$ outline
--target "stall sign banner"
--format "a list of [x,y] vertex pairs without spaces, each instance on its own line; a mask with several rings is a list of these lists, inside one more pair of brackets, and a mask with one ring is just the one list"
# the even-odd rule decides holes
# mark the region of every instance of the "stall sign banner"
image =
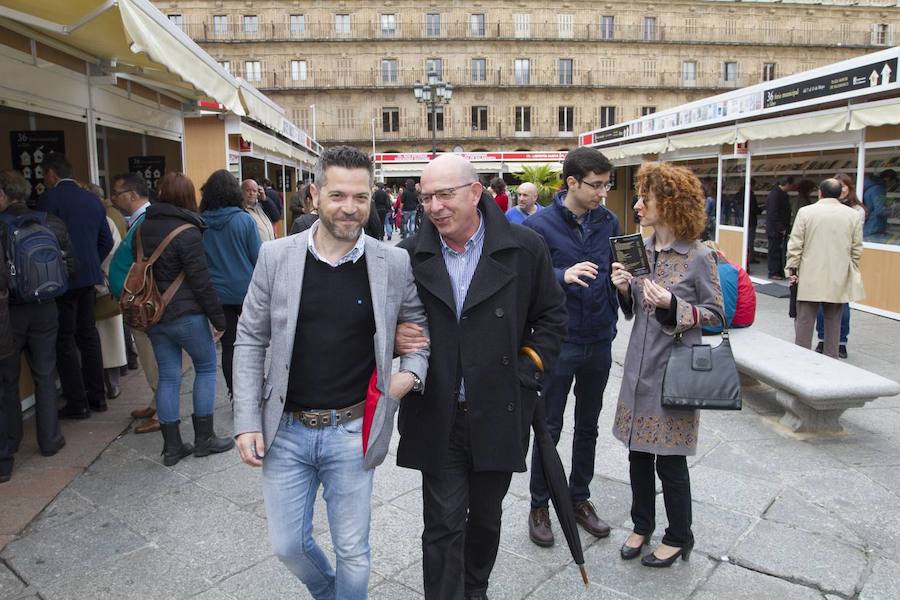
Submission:
[[10,131],[12,164],[15,170],[19,171],[30,184],[32,189],[32,203],[48,189],[44,181],[44,172],[43,163],[46,156],[51,153],[65,154],[64,131]]
[[165,173],[165,156],[134,156],[128,158],[129,172],[139,175],[145,180],[150,190],[156,190],[159,182]]
[[765,109],[823,97],[885,86],[898,81],[898,60],[896,57],[835,73],[771,89],[765,91]]
[[614,128],[596,132],[593,133],[593,143],[597,143],[622,138],[629,134],[629,125],[624,125]]

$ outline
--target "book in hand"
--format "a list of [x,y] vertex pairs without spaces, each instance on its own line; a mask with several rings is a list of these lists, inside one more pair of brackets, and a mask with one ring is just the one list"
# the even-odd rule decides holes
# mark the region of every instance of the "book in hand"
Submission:
[[614,262],[621,263],[626,271],[637,277],[650,274],[650,269],[649,262],[646,255],[645,244],[639,232],[638,234],[610,237],[610,243]]

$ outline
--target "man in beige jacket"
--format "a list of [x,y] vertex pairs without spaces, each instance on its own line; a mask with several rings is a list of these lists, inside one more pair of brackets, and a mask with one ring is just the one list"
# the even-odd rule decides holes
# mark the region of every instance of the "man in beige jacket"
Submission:
[[810,349],[818,306],[822,304],[824,315],[824,354],[838,358],[839,339],[842,304],[855,301],[865,297],[859,269],[859,260],[863,252],[862,235],[863,220],[860,212],[844,205],[838,200],[842,187],[837,179],[828,179],[819,184],[819,202],[799,209],[788,243],[788,256],[785,270],[792,284],[797,283],[797,314],[795,324],[795,344]]
[[262,242],[273,241],[275,237],[272,223],[259,204],[259,194],[260,188],[256,181],[252,179],[247,179],[242,182],[241,186],[244,209],[254,220]]

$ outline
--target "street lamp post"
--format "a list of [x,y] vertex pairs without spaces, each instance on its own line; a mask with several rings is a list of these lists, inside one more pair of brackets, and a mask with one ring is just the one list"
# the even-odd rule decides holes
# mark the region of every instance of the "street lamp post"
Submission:
[[430,71],[427,75],[427,82],[424,84],[416,80],[414,87],[414,92],[417,102],[425,104],[429,107],[431,118],[432,148],[431,156],[432,160],[436,154],[436,109],[439,104],[449,104],[452,98],[453,90],[452,84],[447,83],[439,79],[438,74],[434,71]]

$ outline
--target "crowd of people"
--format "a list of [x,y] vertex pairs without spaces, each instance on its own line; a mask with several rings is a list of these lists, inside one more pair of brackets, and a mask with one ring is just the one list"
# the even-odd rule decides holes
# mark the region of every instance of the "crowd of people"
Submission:
[[[595,538],[609,537],[611,530],[590,498],[599,423],[619,316],[633,321],[611,434],[628,450],[633,530],[619,549],[620,557],[656,569],[689,558],[695,542],[688,458],[697,451],[699,411],[667,408],[661,402],[664,372],[675,339],[699,344],[702,333],[753,324],[756,297],[746,272],[707,240],[709,191],[689,169],[668,163],[644,163],[637,172],[635,215],[653,234],[643,242],[650,275],[633,274],[613,256],[609,240],[624,228],[605,204],[613,166],[599,150],[581,147],[568,153],[562,168],[562,188],[542,207],[535,184],[521,183],[512,206],[504,183],[492,180],[488,194],[472,163],[453,153],[438,156],[398,192],[374,181],[370,156],[343,145],[323,151],[313,179],[290,198],[291,234],[279,239],[273,226],[283,218],[265,182],[239,181],[227,170],[216,171],[201,186],[198,206],[194,184],[184,173],[168,173],[159,181],[152,203],[146,183],[136,174],[116,175],[108,203],[72,179],[71,165],[59,154],[45,160],[50,191],[31,209],[27,182],[15,171],[0,172],[0,251],[22,254],[13,239],[42,245],[44,283],[36,286],[17,271],[0,273],[0,311],[10,312],[0,332],[1,481],[9,480],[21,429],[18,380],[20,354],[26,351],[35,384],[37,432],[41,453],[52,456],[64,445],[57,418],[87,418],[119,393],[117,381],[132,345],[153,393],[153,404],[134,413],[144,431],[161,430],[165,466],[236,447],[244,463],[261,469],[272,551],[316,598],[366,598],[370,569],[369,527],[374,469],[386,459],[397,412],[397,465],[422,472],[424,586],[426,598],[485,598],[499,547],[502,507],[513,473],[525,471],[535,411],[539,404],[552,442],[558,444],[573,382],[575,423],[568,492],[576,522]],[[866,213],[852,194],[852,181],[840,175],[820,183],[817,203],[798,207],[786,251],[787,274],[798,287],[797,343],[808,345],[817,308],[824,310],[824,353],[836,357],[840,307],[863,293],[857,267]],[[534,442],[530,470],[529,539],[544,548],[555,544],[543,450]],[[125,303],[147,262],[162,304],[151,327],[139,327]],[[221,368],[234,413],[234,438],[215,434],[216,344],[221,343]],[[313,508],[322,484],[336,561],[333,565],[313,537]],[[192,444],[182,440],[180,390],[186,355],[193,367]],[[656,522],[656,476],[661,482],[668,525],[658,544],[648,552]],[[401,243],[395,247],[378,242],[390,238],[399,221]],[[57,415],[57,373],[67,402]]]

